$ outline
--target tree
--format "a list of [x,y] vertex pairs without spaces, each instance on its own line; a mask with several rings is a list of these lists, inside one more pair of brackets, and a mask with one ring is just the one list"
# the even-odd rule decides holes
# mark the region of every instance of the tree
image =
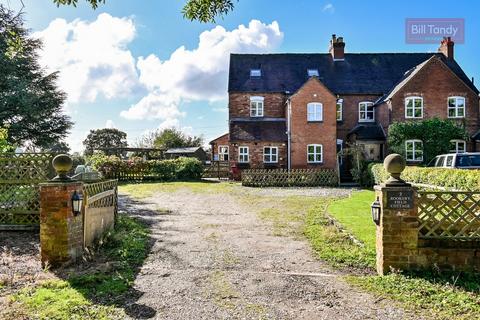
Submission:
[[455,139],[468,140],[469,138],[465,128],[450,120],[445,120],[435,118],[421,121],[398,122],[390,125],[388,131],[388,144],[391,151],[406,156],[405,145],[405,140],[420,139],[423,143],[423,158],[425,163],[430,162],[437,155],[450,152],[451,146],[450,141]]
[[203,142],[203,138],[201,137],[191,136],[187,135],[180,130],[172,128],[161,130],[156,132],[156,136],[154,140],[154,147],[164,149],[186,147],[198,147],[202,146]]
[[68,144],[67,143],[63,141],[58,141],[60,142],[51,143],[53,144],[47,146],[42,149],[43,152],[46,152],[60,154],[67,154],[70,152],[70,148]]
[[[215,23],[217,17],[223,17],[234,9],[234,0],[188,0],[182,10],[184,17],[190,20],[195,20],[204,23],[211,22]],[[52,0],[57,6],[64,5],[72,5],[76,7],[78,0]],[[95,10],[100,4],[104,4],[106,0],[86,0]]]
[[99,150],[103,151],[107,155],[116,155],[118,156],[123,153],[117,150],[111,150],[117,148],[123,148],[128,146],[126,139],[128,135],[124,132],[114,128],[104,128],[106,129],[91,130],[87,137],[83,142],[83,144],[85,147],[85,155],[92,155],[95,150]]
[[8,130],[4,128],[0,128],[0,153],[9,152],[13,151],[13,146],[9,144],[7,140],[8,136]]
[[63,113],[62,106],[66,97],[64,93],[58,89],[56,84],[58,73],[47,74],[39,65],[37,52],[41,47],[41,41],[29,37],[29,32],[23,27],[23,19],[21,14],[15,14],[0,4],[0,126],[9,128],[8,142],[19,146],[24,145],[30,145],[36,147],[43,147],[62,140],[67,134],[72,125],[69,117]]

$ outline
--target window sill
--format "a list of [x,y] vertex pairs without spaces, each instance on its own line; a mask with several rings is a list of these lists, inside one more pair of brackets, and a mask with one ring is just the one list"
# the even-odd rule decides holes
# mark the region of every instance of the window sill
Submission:
[[324,163],[322,162],[307,162],[308,165],[324,165]]
[[307,123],[323,123],[323,120],[307,120]]
[[375,123],[375,120],[360,120],[357,122],[362,123]]
[[448,119],[465,119],[466,117],[465,116],[459,117],[450,117],[449,115]]
[[406,115],[405,119],[411,119],[415,120],[416,119],[420,119],[420,120],[424,118],[423,116],[421,117],[407,117]]

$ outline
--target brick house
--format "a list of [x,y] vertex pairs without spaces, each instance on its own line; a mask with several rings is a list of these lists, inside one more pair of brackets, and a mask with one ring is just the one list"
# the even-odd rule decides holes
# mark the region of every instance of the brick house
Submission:
[[[479,111],[479,92],[454,59],[454,43],[448,37],[443,40],[437,53],[346,53],[343,38],[332,35],[329,53],[321,54],[232,54],[230,58],[229,83],[229,134],[212,141],[212,150],[219,157],[241,168],[337,168],[337,153],[349,143],[356,143],[362,147],[367,158],[373,160],[382,160],[387,151],[386,140],[389,125],[396,121],[414,121],[435,117],[453,120],[465,126],[470,136],[471,141],[452,141],[457,151],[480,151]],[[411,162],[421,161],[423,151],[422,136],[406,142],[407,160]]]

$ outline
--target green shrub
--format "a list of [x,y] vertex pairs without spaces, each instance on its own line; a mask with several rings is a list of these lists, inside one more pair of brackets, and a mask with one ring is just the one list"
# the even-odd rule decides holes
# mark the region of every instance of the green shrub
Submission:
[[183,158],[164,160],[144,160],[138,157],[134,157],[124,161],[116,156],[107,156],[101,153],[97,153],[88,158],[89,163],[106,178],[116,178],[122,180],[128,180],[132,179],[139,180],[157,180],[164,181],[187,180],[200,180],[203,170],[202,164],[198,159],[192,158]]
[[[432,168],[407,166],[401,176],[403,180],[413,183],[433,185],[450,189],[461,190],[480,191],[480,170],[445,169],[439,168]],[[370,168],[376,184],[379,184],[385,182],[389,176],[381,164],[375,164]]]
[[370,162],[362,160],[359,164],[359,168],[354,168],[350,170],[352,175],[353,180],[359,184],[363,187],[372,187],[374,184],[374,178],[371,169],[372,166],[376,164],[375,162]]

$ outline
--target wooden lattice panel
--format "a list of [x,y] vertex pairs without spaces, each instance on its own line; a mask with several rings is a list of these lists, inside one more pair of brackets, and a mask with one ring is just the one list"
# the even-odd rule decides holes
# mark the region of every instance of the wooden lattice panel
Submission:
[[84,200],[88,208],[117,207],[117,192],[118,180],[108,180],[106,181],[98,182],[94,183],[84,184],[84,193],[85,198]]
[[39,190],[38,184],[49,180],[53,175],[53,171],[51,166],[52,154],[16,154],[9,153],[5,154],[0,154],[0,229],[21,229],[38,226],[40,205]]
[[451,191],[441,192],[436,192],[418,191],[418,198],[419,234],[420,238],[441,239],[461,239],[465,240],[476,239],[480,239],[480,192],[455,192]]
[[242,171],[242,186],[259,187],[303,187],[326,186],[338,186],[338,176],[337,171],[328,169],[322,169],[318,170],[314,169],[293,169],[289,171],[285,169],[251,169]]

